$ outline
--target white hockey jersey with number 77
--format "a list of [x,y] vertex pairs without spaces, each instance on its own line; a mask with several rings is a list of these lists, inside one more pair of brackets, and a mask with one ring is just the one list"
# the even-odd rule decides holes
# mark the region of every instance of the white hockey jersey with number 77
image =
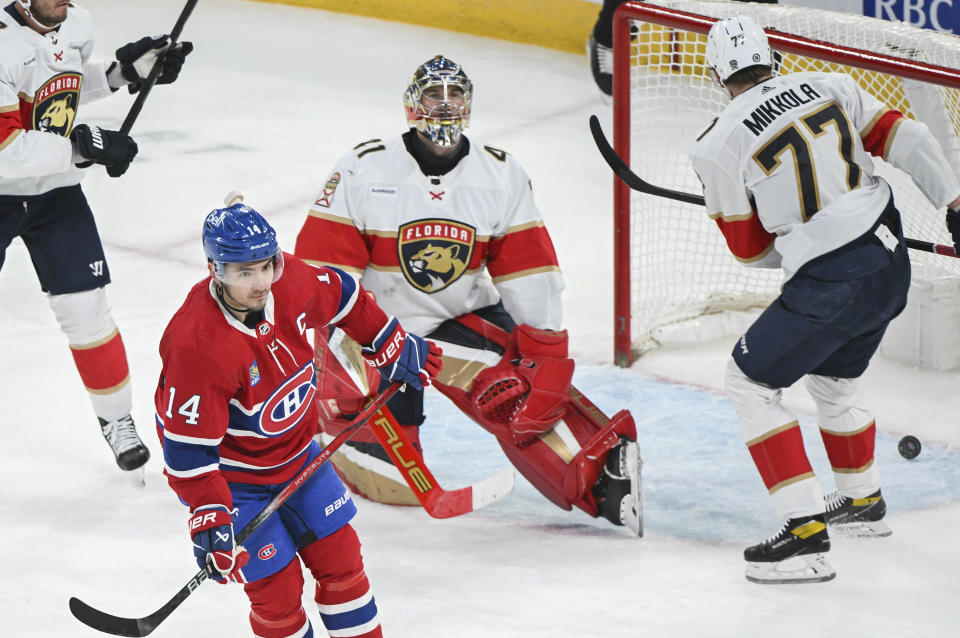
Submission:
[[690,159],[703,185],[708,214],[717,221],[734,256],[751,266],[782,267],[787,281],[802,265],[863,235],[876,224],[892,193],[885,181],[875,175],[871,153],[910,173],[923,194],[936,206],[944,206],[960,193],[960,184],[926,126],[890,109],[843,73],[797,73],[769,79],[736,96],[698,140]]

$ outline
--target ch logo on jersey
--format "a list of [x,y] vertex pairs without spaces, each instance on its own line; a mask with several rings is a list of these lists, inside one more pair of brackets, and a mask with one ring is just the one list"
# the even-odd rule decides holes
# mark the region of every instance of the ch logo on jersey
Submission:
[[272,558],[277,554],[277,550],[274,544],[270,543],[259,550],[257,556],[262,560],[268,560]]
[[33,130],[54,133],[65,137],[70,133],[76,113],[82,79],[82,75],[74,72],[69,72],[56,75],[39,88],[34,97],[34,102],[31,125]]
[[467,224],[444,219],[426,219],[410,222],[399,227],[398,236],[398,255],[402,272],[409,283],[419,290],[429,293],[437,292],[447,287],[462,276],[469,266],[475,245],[476,235],[475,228]]
[[315,205],[330,208],[332,204],[334,194],[341,180],[341,174],[338,172],[334,172],[330,177],[324,187],[319,197],[315,202]]
[[282,383],[262,405],[259,418],[259,429],[268,436],[275,436],[283,433],[296,426],[309,410],[312,404],[316,389],[316,379],[314,363],[311,361]]

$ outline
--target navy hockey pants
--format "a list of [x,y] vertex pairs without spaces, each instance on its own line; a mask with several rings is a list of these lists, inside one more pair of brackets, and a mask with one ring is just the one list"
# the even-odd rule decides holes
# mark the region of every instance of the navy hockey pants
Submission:
[[910,263],[900,230],[899,216],[891,201],[884,215],[888,226],[901,241],[892,254],[870,233],[838,250],[809,262],[784,284],[780,295],[751,326],[734,347],[733,357],[740,368],[750,379],[773,388],[788,387],[807,374],[844,378],[861,377],[878,346],[887,326],[905,307],[910,280]]
[[110,275],[94,218],[80,185],[55,189],[45,194],[34,196],[20,196],[0,195],[0,268],[2,268],[6,250],[15,237],[21,237],[28,250],[43,291],[56,295],[93,290],[110,283]]

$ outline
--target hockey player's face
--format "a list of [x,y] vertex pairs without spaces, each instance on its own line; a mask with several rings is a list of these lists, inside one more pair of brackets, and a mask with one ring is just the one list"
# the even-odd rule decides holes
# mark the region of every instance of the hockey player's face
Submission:
[[421,103],[424,112],[430,119],[452,119],[461,117],[465,102],[465,97],[462,89],[457,86],[434,85],[427,88],[422,92]]
[[225,263],[223,282],[224,295],[229,297],[233,301],[231,305],[253,311],[258,311],[264,308],[274,279],[275,271],[275,261],[272,257],[258,262],[240,263]]
[[63,22],[66,18],[70,0],[32,0],[30,11],[35,19],[43,25],[53,27],[58,25]]

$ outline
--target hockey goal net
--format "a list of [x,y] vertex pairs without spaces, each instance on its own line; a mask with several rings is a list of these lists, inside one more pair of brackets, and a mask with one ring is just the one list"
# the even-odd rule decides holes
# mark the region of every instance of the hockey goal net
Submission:
[[[804,71],[846,72],[887,105],[930,125],[957,171],[960,167],[960,38],[871,18],[798,7],[711,0],[657,0],[653,2],[627,2],[618,8],[614,24],[614,148],[639,176],[658,186],[698,194],[703,190],[687,159],[694,141],[729,101],[709,78],[704,56],[707,31],[718,18],[748,14],[766,29],[782,74]],[[615,355],[618,365],[630,365],[634,358],[666,342],[706,339],[743,330],[753,310],[766,306],[778,293],[781,271],[745,268],[731,256],[719,231],[701,207],[634,192],[615,179]],[[907,175],[876,157],[877,172],[892,185],[908,237],[949,245],[943,212],[929,203]],[[915,271],[928,278],[960,276],[960,260],[911,250]]]

